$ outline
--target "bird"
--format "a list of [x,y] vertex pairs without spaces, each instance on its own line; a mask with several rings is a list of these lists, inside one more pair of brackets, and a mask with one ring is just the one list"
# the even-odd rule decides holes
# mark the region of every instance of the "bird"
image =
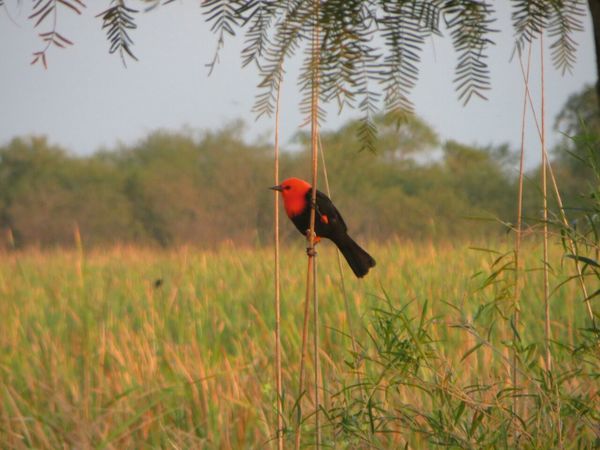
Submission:
[[[377,264],[374,258],[356,243],[349,235],[347,231],[347,226],[338,210],[328,196],[317,189],[316,194],[315,225],[315,242],[319,242],[321,237],[330,239],[338,248],[345,258],[356,277],[361,278],[365,276],[371,268]],[[269,188],[280,192],[286,213],[298,230],[304,235],[308,235],[310,227],[310,221],[312,197],[312,186],[307,182],[301,179],[292,177],[285,180],[278,185]]]

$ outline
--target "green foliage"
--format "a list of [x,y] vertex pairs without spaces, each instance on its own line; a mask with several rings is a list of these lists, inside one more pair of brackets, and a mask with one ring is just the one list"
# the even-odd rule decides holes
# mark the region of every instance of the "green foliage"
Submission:
[[[16,246],[72,245],[76,229],[86,245],[129,243],[164,246],[191,243],[205,248],[229,240],[238,244],[250,245],[271,241],[272,198],[266,188],[271,185],[271,151],[267,146],[245,144],[241,139],[240,124],[233,124],[218,131],[199,135],[156,132],[134,145],[83,157],[75,157],[39,138],[17,139],[0,149],[0,227],[11,232]],[[381,132],[374,153],[359,152],[353,136],[360,123],[351,122],[338,131],[323,134],[322,140],[332,181],[333,196],[355,235],[383,240],[398,236],[406,239],[457,238],[498,232],[498,226],[465,220],[473,216],[505,218],[511,215],[510,204],[514,196],[514,181],[490,151],[450,143],[442,144],[429,126],[415,116],[399,123],[389,118],[375,118]],[[308,150],[283,154],[282,159],[282,176],[299,176],[308,179],[307,166]],[[294,227],[283,226],[286,236],[293,240]],[[307,136],[299,135],[300,142],[308,149]],[[439,158],[440,146],[444,148],[444,158]]]
[[459,97],[466,105],[473,94],[485,98],[483,92],[490,87],[488,68],[485,61],[487,48],[493,43],[489,37],[495,31],[490,27],[494,21],[493,15],[494,11],[491,5],[485,1],[469,2],[453,1],[446,2],[446,23],[451,33],[453,44],[458,54],[458,60],[455,71],[456,75],[455,82]]
[[[444,20],[453,37],[453,42],[459,54],[456,83],[460,98],[469,99],[472,94],[481,95],[481,90],[487,88],[489,75],[485,61],[485,52],[490,43],[489,37],[493,11],[487,2],[464,2],[414,1],[400,2],[378,1],[328,1],[316,8],[317,2],[307,1],[274,2],[268,1],[236,2],[215,0],[206,5],[221,40],[223,35],[222,17],[231,17],[227,22],[245,26],[248,45],[243,52],[244,63],[257,62],[262,79],[257,97],[256,110],[259,115],[273,113],[275,94],[281,81],[286,60],[299,51],[306,51],[300,82],[300,89],[305,95],[303,104],[307,105],[314,73],[318,74],[320,95],[323,102],[335,100],[341,110],[345,106],[360,109],[364,114],[358,133],[364,148],[373,149],[376,129],[374,120],[383,97],[386,110],[394,116],[400,116],[411,110],[410,92],[418,77],[419,54],[425,39],[433,33],[441,33],[440,22]],[[310,37],[317,27],[319,31],[319,61],[313,61]],[[232,6],[237,3],[239,17],[236,22]],[[380,49],[373,42],[384,42]],[[227,31],[230,35],[234,27],[227,27]]]
[[[211,251],[119,248],[12,252],[0,258],[0,440],[4,447],[61,448],[229,448],[262,449],[274,436],[273,337],[273,249],[248,249],[225,245]],[[332,448],[428,448],[442,445],[469,448],[559,448],[556,430],[549,425],[556,405],[560,404],[564,448],[593,448],[597,423],[598,345],[591,337],[575,283],[565,283],[556,290],[551,302],[555,343],[556,385],[549,386],[540,367],[539,343],[543,338],[540,273],[532,270],[525,273],[520,359],[532,383],[516,394],[509,385],[506,355],[514,344],[500,312],[506,305],[502,288],[513,278],[510,270],[498,273],[494,282],[487,281],[502,265],[494,254],[470,250],[461,245],[396,242],[366,245],[379,262],[366,279],[345,278],[355,325],[358,355],[349,351],[343,296],[339,292],[336,255],[326,242],[319,251],[319,274],[323,384],[328,422],[323,428],[324,441]],[[282,250],[282,333],[285,421],[293,426],[303,311],[305,260],[303,243]],[[518,445],[508,426],[512,396],[521,394],[525,406]],[[524,265],[538,266],[540,255],[530,241],[524,245]],[[305,406],[304,444],[311,441],[312,406]],[[557,264],[554,271],[561,281],[570,273]],[[552,262],[560,259],[560,247],[551,247]],[[362,389],[355,378],[362,373]],[[290,435],[285,447],[294,446]]]
[[[556,119],[554,128],[564,134],[564,139],[555,151],[556,155],[564,162],[568,162],[579,165],[580,169],[586,166],[585,161],[585,156],[589,147],[586,143],[587,137],[600,134],[600,113],[596,91],[591,85],[583,88],[581,92],[571,95]],[[572,157],[574,153],[575,158]]]
[[33,138],[28,140],[16,139],[7,147],[0,150],[0,182],[2,193],[1,199],[3,227],[12,229],[17,244],[70,245],[73,241],[73,234],[77,226],[86,229],[86,239],[91,244],[96,243],[117,242],[111,235],[125,239],[129,237],[128,230],[131,223],[127,215],[129,203],[119,190],[120,176],[114,169],[100,162],[95,158],[83,159],[68,157],[65,152],[49,145],[45,139]]
[[487,208],[485,207],[487,200],[494,199],[494,210],[498,219],[510,220],[514,214],[514,203],[517,196],[516,184],[507,182],[508,173],[503,166],[502,156],[503,152],[502,148],[481,150],[466,146],[450,141],[444,147],[444,153],[445,167],[448,172],[447,179],[448,185],[465,194],[467,202],[479,209],[479,214],[485,214]]
[[582,1],[578,0],[514,0],[513,5],[513,24],[516,34],[516,48],[519,52],[523,51],[525,44],[530,42],[540,36],[543,31],[547,30],[552,40],[550,45],[553,61],[556,67],[563,72],[570,71],[574,65],[577,48],[577,43],[572,34],[583,30],[583,18],[585,14],[585,8]]
[[[360,385],[352,383],[355,373],[349,373],[344,381],[347,385],[333,396],[336,402],[329,410],[328,417],[339,439],[368,442],[372,445],[385,447],[390,434],[399,434],[409,446],[423,447],[426,442],[430,447],[481,448],[554,448],[558,447],[589,448],[595,441],[595,425],[600,417],[597,412],[594,383],[600,372],[600,355],[598,351],[598,329],[574,329],[569,338],[560,330],[552,343],[556,370],[547,372],[540,357],[543,346],[541,321],[532,316],[527,319],[527,329],[515,340],[509,339],[510,325],[501,311],[511,295],[513,275],[510,264],[504,268],[492,267],[497,280],[490,285],[483,276],[475,279],[483,284],[481,294],[487,293],[490,301],[474,293],[468,295],[470,305],[460,305],[449,299],[450,310],[442,317],[429,313],[427,299],[420,299],[420,308],[398,298],[385,297],[385,309],[376,308],[370,320],[368,341],[363,341],[358,367],[352,367],[362,375]],[[440,339],[438,323],[443,320],[458,332],[462,345],[460,350],[452,348],[447,336]],[[505,377],[514,362],[507,358],[508,350],[516,351],[520,385],[516,390]],[[466,378],[462,374],[468,367],[474,372]],[[537,305],[529,303],[526,309],[530,310]],[[518,410],[514,409],[514,400],[519,402]]]
[[[409,94],[418,76],[419,53],[425,38],[433,33],[441,35],[447,30],[458,53],[455,83],[460,98],[467,102],[473,94],[480,96],[488,88],[489,80],[486,51],[493,42],[491,37],[496,31],[491,28],[495,12],[490,1],[454,0],[405,0],[401,1],[379,0],[334,0],[323,2],[308,0],[250,0],[210,0],[202,3],[206,19],[218,40],[217,53],[227,38],[244,29],[247,44],[242,53],[243,64],[257,63],[263,77],[262,89],[272,91],[280,83],[284,61],[308,40],[314,27],[318,26],[322,33],[321,51],[322,55],[318,70],[325,98],[337,98],[341,105],[355,106],[354,97],[362,97],[361,105],[372,95],[372,88],[366,86],[367,80],[382,87],[388,109],[411,109]],[[552,39],[551,46],[555,66],[564,71],[573,67],[577,45],[573,34],[583,29],[582,23],[585,10],[581,0],[514,0],[512,4],[516,46],[518,50],[547,28]],[[126,55],[134,59],[128,32],[136,27],[134,14],[139,11],[130,4],[139,4],[146,13],[175,0],[110,0],[110,7],[98,16],[106,29],[111,53],[118,51],[122,59]],[[47,22],[53,23],[52,31],[39,34],[47,46],[41,51],[34,53],[34,62],[41,61],[46,65],[46,52],[51,45],[64,47],[73,43],[57,32],[58,8],[80,14],[86,6],[84,0],[41,0],[33,3],[29,18],[36,27]],[[259,96],[260,113],[270,112],[273,101],[272,95]],[[384,43],[379,50],[369,43],[379,39]],[[217,56],[209,66],[214,67]],[[318,13],[314,8],[319,3]]]
[[[304,52],[304,62],[299,84],[304,97],[302,105],[307,106],[314,80],[318,80],[322,102],[335,100],[340,110],[346,106],[361,109],[363,116],[358,135],[364,148],[373,149],[377,129],[373,119],[382,108],[393,116],[401,116],[412,110],[410,94],[419,75],[420,53],[426,39],[433,34],[442,36],[448,33],[457,54],[454,83],[460,100],[466,103],[474,96],[485,98],[484,93],[490,86],[490,76],[486,53],[493,43],[495,12],[492,2],[464,0],[419,0],[393,1],[335,0],[323,2],[309,0],[267,1],[213,0],[204,4],[209,21],[218,36],[220,50],[225,35],[233,35],[238,28],[245,31],[247,45],[241,53],[244,64],[256,63],[262,78],[255,108],[259,116],[273,113],[277,89],[282,80],[285,62],[298,52]],[[538,37],[545,28],[549,30],[554,64],[564,72],[574,65],[577,44],[573,35],[581,30],[584,11],[580,1],[543,1],[517,0],[512,2],[517,51],[521,51],[525,44]],[[312,40],[316,38],[318,29],[319,58],[311,52]],[[321,108],[318,117],[324,117]]]
[[[403,445],[414,447],[437,446],[465,448],[595,448],[600,441],[597,391],[600,374],[600,313],[596,302],[600,293],[600,194],[600,164],[598,134],[590,133],[572,138],[578,163],[585,165],[593,176],[587,179],[589,190],[577,208],[566,202],[567,221],[555,205],[548,223],[556,252],[562,247],[563,254],[540,258],[530,246],[518,256],[521,260],[535,258],[541,261],[534,264],[530,261],[518,266],[515,252],[480,249],[490,256],[490,263],[472,276],[474,291],[463,298],[450,297],[441,299],[452,310],[442,317],[427,313],[427,297],[420,299],[421,310],[413,306],[413,297],[400,292],[395,299],[384,292],[385,308],[375,308],[367,328],[369,339],[359,341],[360,354],[353,353],[352,370],[342,382],[343,388],[332,397],[339,400],[329,410],[328,417],[337,437],[348,442],[364,442],[385,448],[389,434],[396,433],[404,437]],[[493,198],[493,188],[502,172],[489,155],[454,143],[445,146],[446,165],[468,192],[481,194],[483,198]],[[538,297],[529,284],[540,263],[546,265],[554,283],[548,306],[552,321],[544,338],[544,321],[534,300]],[[459,362],[447,339],[434,339],[438,322],[444,322],[461,333],[464,345]],[[479,373],[467,380],[461,379],[462,364],[474,364]],[[581,102],[581,97],[569,103],[566,118]],[[517,310],[521,317],[517,326],[513,318]],[[471,184],[482,187],[480,192],[468,188]],[[559,313],[558,308],[570,308],[566,315]],[[560,296],[566,288],[570,289],[570,295]],[[545,362],[546,345],[551,356]],[[359,373],[361,383],[352,383]]]
[[[570,221],[559,220],[559,215],[550,222],[560,231],[561,241],[567,257],[577,262],[576,271],[572,278],[577,280],[583,285],[593,285],[592,292],[585,291],[583,301],[585,301],[594,326],[590,330],[596,340],[600,340],[599,324],[595,321],[600,317],[593,317],[594,308],[590,302],[596,298],[600,291],[597,285],[600,280],[599,264],[600,246],[600,156],[598,152],[598,147],[600,143],[600,134],[585,134],[573,138],[579,150],[578,158],[579,162],[586,165],[588,169],[594,176],[588,180],[586,195],[581,195],[581,199],[576,208],[566,208],[570,215]],[[584,187],[580,184],[580,188]]]
[[[217,37],[217,48],[213,59],[208,65],[212,73],[226,38],[244,32],[246,44],[241,53],[243,65],[257,64],[261,79],[254,109],[259,116],[274,113],[276,94],[283,77],[285,63],[298,52],[305,54],[298,85],[303,97],[300,108],[308,114],[313,86],[317,88],[322,102],[336,101],[339,108],[358,108],[363,113],[361,126],[356,129],[363,148],[373,150],[377,129],[374,117],[382,110],[395,117],[401,117],[413,110],[410,95],[419,75],[420,54],[426,39],[433,35],[449,35],[457,55],[454,81],[459,100],[467,104],[474,95],[485,99],[485,91],[490,88],[490,73],[487,61],[487,51],[493,43],[495,12],[492,1],[484,0],[402,0],[332,0],[325,2],[310,0],[209,0],[202,3],[205,19]],[[577,46],[574,35],[582,31],[585,9],[580,0],[513,0],[512,5],[516,50],[521,52],[525,44],[540,36],[543,30],[547,30],[551,40],[550,46],[555,66],[563,72],[570,70],[575,63]],[[139,11],[130,5],[138,3],[148,12],[174,0],[110,0],[110,7],[98,15],[106,32],[110,53],[119,53],[124,65],[126,57],[137,59],[131,49],[133,42],[128,33],[136,28],[135,16]],[[46,52],[52,45],[63,48],[73,43],[57,31],[58,7],[80,14],[85,6],[83,0],[41,0],[34,3],[30,17],[36,27],[52,18],[52,30],[39,34],[47,46],[35,53],[32,64],[38,61],[47,66]],[[313,39],[317,39],[318,59],[312,50]],[[324,110],[319,104],[318,115],[321,121],[324,117]]]
[[571,96],[556,119],[555,128],[565,136],[554,150],[556,175],[560,181],[561,192],[565,198],[564,203],[574,209],[569,213],[577,215],[576,208],[584,206],[585,200],[593,186],[596,178],[593,165],[594,155],[597,151],[597,136],[600,136],[600,113],[598,107],[596,91],[593,87],[589,86]]
[[[200,136],[157,132],[135,145],[78,159],[40,138],[17,139],[0,150],[0,208],[3,225],[12,227],[18,245],[70,242],[74,227],[81,230],[85,246],[75,251],[8,251],[0,264],[0,329],[0,439],[11,447],[126,447],[261,448],[273,435],[274,392],[271,379],[272,267],[271,250],[235,246],[271,239],[270,148],[243,144],[239,123]],[[454,142],[441,143],[435,133],[415,116],[404,122],[375,118],[381,131],[376,153],[358,152],[352,137],[358,122],[322,136],[334,197],[354,233],[391,241],[366,243],[379,262],[372,275],[363,280],[345,279],[356,323],[356,344],[351,346],[335,273],[334,255],[327,243],[319,253],[322,333],[324,443],[334,448],[428,448],[592,448],[598,444],[597,388],[600,371],[598,298],[600,294],[599,203],[600,164],[597,135],[580,136],[573,144],[593,175],[579,186],[584,201],[566,225],[556,210],[548,224],[556,239],[547,261],[554,286],[550,297],[552,370],[545,368],[540,268],[542,255],[534,240],[525,238],[521,254],[520,303],[514,302],[516,259],[511,245],[495,239],[499,251],[460,248],[455,240],[467,236],[472,244],[478,233],[497,234],[499,229],[460,219],[469,214],[510,216],[516,181],[510,176],[513,156],[507,147],[477,149]],[[284,406],[287,445],[291,445],[290,426],[296,421],[296,398],[302,304],[285,302],[282,327]],[[282,249],[283,299],[303,296],[303,243],[292,226],[283,227],[293,245]],[[179,250],[87,249],[85,245],[117,241],[181,246]],[[305,174],[309,151],[283,154],[283,176]],[[313,410],[302,410],[303,435],[309,440]],[[210,251],[187,251],[186,242],[213,247],[225,238],[231,240]],[[574,263],[578,262],[588,294],[582,292]],[[413,243],[408,238],[439,238],[436,243]],[[516,307],[521,311],[518,330],[511,319]],[[517,367],[518,385],[515,389],[509,374]],[[529,217],[534,217],[539,204],[531,202]],[[558,168],[565,166],[562,155],[555,161]]]

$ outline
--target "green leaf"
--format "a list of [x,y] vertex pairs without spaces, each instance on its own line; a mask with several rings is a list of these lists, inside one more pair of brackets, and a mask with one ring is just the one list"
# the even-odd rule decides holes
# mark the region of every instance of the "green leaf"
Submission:
[[595,260],[588,257],[578,255],[568,254],[567,253],[566,257],[576,260],[576,261],[584,263],[584,264],[598,268],[600,268],[600,264]]
[[473,347],[466,352],[461,359],[461,363],[463,361],[470,355],[477,350],[485,343],[482,341],[478,343]]

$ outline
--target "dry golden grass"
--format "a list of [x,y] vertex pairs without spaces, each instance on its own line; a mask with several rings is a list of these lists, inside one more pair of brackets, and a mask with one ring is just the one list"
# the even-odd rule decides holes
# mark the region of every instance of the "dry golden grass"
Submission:
[[[3,255],[0,264],[0,440],[7,448],[263,448],[272,444],[275,404],[273,274],[271,249],[241,249],[226,245],[216,251],[206,252],[185,248],[161,251],[123,247],[86,253],[74,251],[30,251]],[[373,351],[367,331],[372,330],[372,309],[384,308],[388,301],[399,307],[407,303],[407,314],[417,317],[426,300],[433,339],[438,341],[435,363],[426,368],[434,378],[451,369],[453,382],[448,385],[448,394],[461,400],[466,384],[510,382],[508,367],[502,357],[509,357],[507,347],[498,350],[484,346],[463,360],[462,356],[479,342],[474,335],[450,326],[471,320],[481,305],[497,297],[499,285],[480,290],[496,255],[456,245],[397,243],[367,246],[379,263],[364,281],[356,281],[347,270],[346,284],[359,336],[366,355]],[[354,380],[346,362],[352,360],[333,246],[322,244],[319,253],[322,368],[326,410],[340,404],[340,396],[332,395]],[[297,381],[306,262],[304,250],[299,246],[282,251],[282,350],[285,422],[292,429],[295,416],[291,413]],[[572,343],[575,329],[586,320],[576,284],[567,284],[552,297],[555,337]],[[524,286],[522,319],[524,339],[541,340],[543,331],[540,275],[531,271]],[[418,390],[405,387],[378,397],[391,411],[405,404],[422,411],[432,406],[431,399]],[[381,446],[399,443],[424,444],[422,436],[403,433],[378,438]],[[325,441],[340,447],[353,447],[325,424]],[[481,405],[493,403],[498,385],[476,398]],[[541,265],[535,251],[530,247],[525,263],[529,268]],[[500,324],[490,337],[496,341],[510,335],[508,328]],[[303,401],[303,414],[310,415],[310,391]],[[572,390],[596,389],[572,380]],[[499,303],[495,307],[508,313],[511,305]],[[366,375],[376,367],[363,366]]]

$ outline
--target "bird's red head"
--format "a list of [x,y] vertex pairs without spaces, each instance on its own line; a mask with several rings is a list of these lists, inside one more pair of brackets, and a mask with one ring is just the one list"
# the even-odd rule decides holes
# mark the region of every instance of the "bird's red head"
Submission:
[[308,205],[306,197],[307,192],[311,189],[311,185],[306,181],[296,178],[288,178],[278,185],[270,188],[281,192],[286,212],[290,218],[300,214]]

